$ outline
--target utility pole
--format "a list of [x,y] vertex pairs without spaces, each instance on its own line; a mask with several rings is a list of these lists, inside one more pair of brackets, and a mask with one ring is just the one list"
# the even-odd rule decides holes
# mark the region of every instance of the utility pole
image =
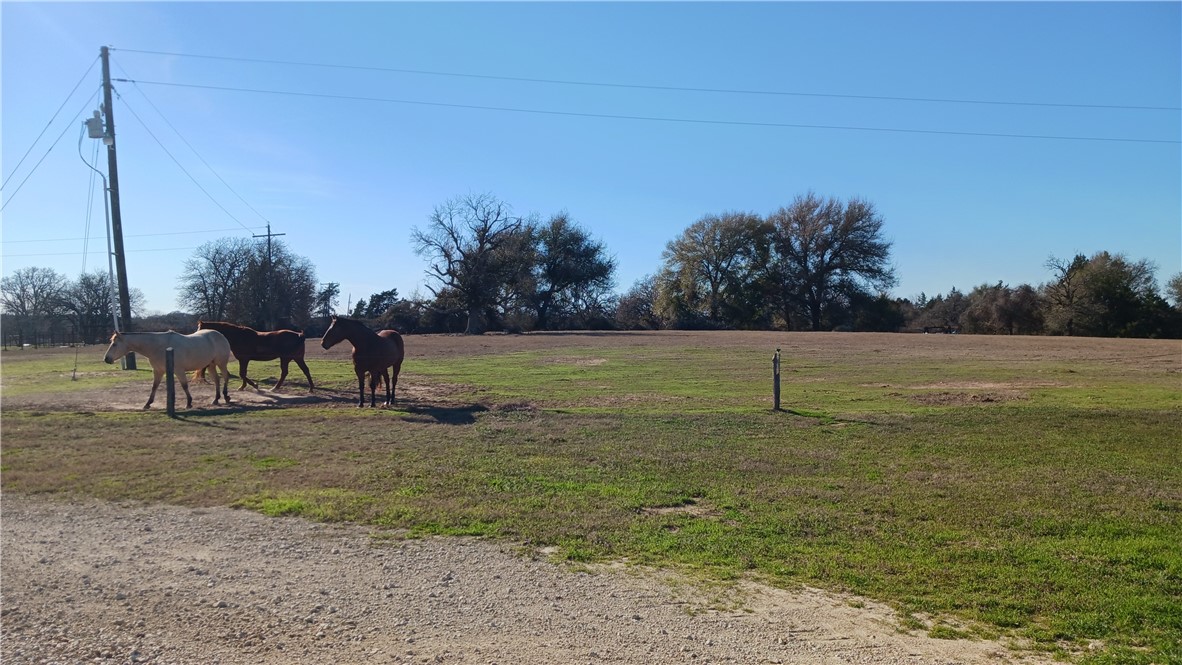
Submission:
[[[112,234],[113,236],[121,323],[124,332],[131,331],[131,317],[130,300],[123,240],[119,193],[112,97],[108,47],[104,46],[100,49],[102,68],[104,102],[103,107],[106,123],[106,132],[103,141],[108,150],[108,168]],[[134,353],[128,353],[125,358],[124,369],[136,370],[136,362]]]
[[267,319],[266,323],[269,330],[276,330],[276,323],[274,312],[273,271],[273,262],[271,238],[286,235],[285,233],[273,234],[271,231],[271,226],[269,222],[267,224],[267,231],[266,235],[258,234],[253,235],[254,238],[261,238],[265,237],[267,240],[267,266],[266,270],[267,290]]

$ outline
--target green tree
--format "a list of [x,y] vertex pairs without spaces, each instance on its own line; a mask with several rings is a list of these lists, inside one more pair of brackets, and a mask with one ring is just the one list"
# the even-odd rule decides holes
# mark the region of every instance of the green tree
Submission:
[[1048,327],[1052,332],[1090,336],[1123,337],[1173,336],[1173,311],[1158,293],[1154,266],[1146,260],[1134,261],[1123,255],[1100,251],[1088,258],[1078,255],[1069,263],[1052,258],[1046,265],[1056,272],[1056,279],[1043,286],[1043,292],[1050,305],[1048,312]]
[[916,318],[910,323],[912,327],[926,329],[934,329],[955,330],[960,328],[962,324],[962,316],[969,306],[968,298],[954,286],[946,296],[939,294],[931,298],[921,297],[921,304],[917,306]]
[[536,316],[535,327],[542,330],[549,329],[560,319],[571,319],[600,308],[614,285],[615,260],[608,256],[604,245],[592,239],[588,232],[571,220],[565,211],[551,217],[549,222],[533,229],[533,258],[532,290],[529,301]]
[[754,213],[727,212],[720,215],[706,215],[692,224],[676,238],[668,243],[662,255],[663,262],[660,279],[666,316],[679,319],[696,318],[704,319],[713,327],[746,325],[752,317],[752,302],[761,300],[757,284],[766,270],[769,253],[770,227]]
[[352,317],[366,319],[378,319],[383,317],[389,310],[397,305],[399,301],[397,289],[391,289],[375,294],[367,299],[363,298],[357,302],[352,313]]
[[1167,282],[1165,289],[1166,295],[1170,300],[1175,308],[1182,308],[1182,272],[1174,274]]
[[1055,273],[1054,280],[1042,286],[1042,291],[1047,303],[1048,322],[1055,330],[1061,330],[1068,336],[1074,335],[1076,320],[1080,313],[1080,309],[1083,304],[1083,271],[1089,261],[1083,254],[1078,254],[1069,261],[1051,255],[1044,265]]
[[854,197],[844,204],[833,198],[824,199],[810,192],[772,214],[768,221],[772,224],[773,274],[778,287],[778,302],[788,321],[793,311],[803,313],[813,330],[822,330],[828,315],[849,304],[853,295],[864,296],[887,289],[897,282],[889,261],[891,243],[882,236],[884,221],[870,202]]
[[331,282],[323,285],[322,289],[318,291],[314,300],[313,307],[315,314],[325,322],[327,322],[335,312],[337,304],[339,303],[340,287],[339,283]]

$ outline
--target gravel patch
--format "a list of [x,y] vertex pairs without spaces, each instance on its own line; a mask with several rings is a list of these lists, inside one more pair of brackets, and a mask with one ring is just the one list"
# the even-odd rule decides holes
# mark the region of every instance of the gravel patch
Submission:
[[6,493],[2,499],[2,546],[0,562],[0,659],[6,664],[155,663],[163,664],[402,663],[679,663],[922,664],[1036,662],[1032,654],[1015,654],[996,642],[934,639],[900,632],[891,610],[870,602],[808,589],[794,593],[746,583],[711,592],[674,575],[622,566],[577,570],[507,546],[474,539],[397,540],[361,526],[316,524],[293,518],[270,518],[243,510],[61,501]]

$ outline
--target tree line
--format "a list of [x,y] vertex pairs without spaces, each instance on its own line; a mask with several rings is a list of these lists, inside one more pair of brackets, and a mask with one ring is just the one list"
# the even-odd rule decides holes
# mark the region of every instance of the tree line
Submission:
[[[394,288],[360,298],[345,314],[407,333],[611,329],[730,329],[965,332],[983,334],[1033,334],[1182,338],[1182,273],[1169,278],[1162,297],[1152,263],[1106,252],[1046,260],[1049,280],[1041,285],[982,283],[966,293],[954,287],[946,294],[921,294],[913,300],[887,294],[897,282],[882,217],[869,200],[822,197],[810,192],[765,216],[735,211],[704,215],[667,243],[657,270],[618,295],[615,290],[616,259],[565,211],[543,217],[515,215],[510,205],[489,193],[455,197],[435,207],[423,226],[412,228],[411,245],[426,262],[427,294],[402,298]],[[314,263],[291,252],[281,240],[266,244],[238,238],[225,238],[202,245],[186,262],[178,283],[178,299],[185,311],[135,321],[139,329],[192,328],[198,318],[233,321],[259,329],[294,328],[318,337],[339,304],[339,282],[318,283]],[[103,341],[111,330],[111,288],[101,271],[71,281],[47,268],[25,268],[2,280],[6,344],[12,336],[47,335],[89,343]],[[143,295],[133,289],[133,317],[142,309]]]

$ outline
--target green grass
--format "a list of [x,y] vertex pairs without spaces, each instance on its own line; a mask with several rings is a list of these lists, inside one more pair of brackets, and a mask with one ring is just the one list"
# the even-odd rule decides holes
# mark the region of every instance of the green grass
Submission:
[[[477,535],[557,548],[572,562],[619,560],[674,567],[717,581],[749,577],[780,585],[811,584],[892,603],[910,625],[942,638],[1009,637],[1084,663],[1182,663],[1182,451],[1182,388],[1177,373],[1106,359],[1072,362],[1006,357],[926,358],[865,349],[785,358],[784,413],[769,409],[770,354],[670,344],[652,348],[567,348],[408,363],[404,383],[450,385],[453,403],[367,410],[316,407],[199,413],[172,422],[160,413],[3,412],[3,490],[247,507],[268,514],[369,524],[409,535]],[[349,387],[354,379],[347,363],[322,361],[311,369],[319,384]],[[27,371],[4,357],[4,392]],[[429,415],[450,410],[472,415],[463,421]]]

